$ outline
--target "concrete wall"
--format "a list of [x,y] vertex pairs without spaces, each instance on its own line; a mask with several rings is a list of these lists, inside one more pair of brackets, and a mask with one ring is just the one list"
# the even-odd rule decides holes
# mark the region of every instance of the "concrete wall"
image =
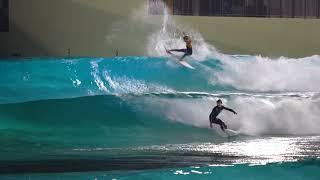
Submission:
[[[52,0],[10,0],[10,34],[0,33],[1,42],[0,50],[4,52],[0,54],[17,54],[21,53],[24,56],[66,56],[70,52],[71,56],[114,56],[117,49],[120,55],[146,55],[146,43],[150,34],[157,28],[159,28],[160,20],[159,16],[136,16],[133,14],[140,14],[139,9],[143,8],[143,4],[148,4],[148,0]],[[234,18],[174,16],[177,21],[201,32],[207,41],[217,47],[220,51],[233,54],[259,54],[271,56],[279,56],[300,57],[320,54],[320,20],[290,19],[268,19],[246,18]],[[8,44],[3,46],[3,39],[8,38]],[[146,19],[138,21],[141,17]]]
[[209,17],[202,17],[198,18],[194,17],[176,17],[177,21],[184,23],[190,24],[201,32],[205,39],[223,52],[234,54],[260,54],[273,57],[281,56],[294,57],[303,57],[318,54],[320,54],[320,19],[289,19],[257,18],[216,17],[215,18]]
[[[114,54],[115,49],[120,48],[117,43],[108,43],[106,39],[108,34],[112,31],[113,23],[125,21],[129,13],[135,8],[141,5],[142,0],[107,0],[109,1],[101,0],[53,0],[10,0],[10,32],[9,49],[10,53],[15,52],[20,52],[25,56],[63,56],[71,52],[71,55],[78,56],[106,56]],[[134,51],[127,50],[126,53],[134,53]],[[129,39],[125,44],[130,45]]]

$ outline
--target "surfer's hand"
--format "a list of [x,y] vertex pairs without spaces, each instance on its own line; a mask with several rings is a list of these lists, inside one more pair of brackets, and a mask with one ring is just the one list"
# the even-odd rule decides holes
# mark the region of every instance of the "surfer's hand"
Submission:
[[235,115],[237,115],[237,112],[234,112]]

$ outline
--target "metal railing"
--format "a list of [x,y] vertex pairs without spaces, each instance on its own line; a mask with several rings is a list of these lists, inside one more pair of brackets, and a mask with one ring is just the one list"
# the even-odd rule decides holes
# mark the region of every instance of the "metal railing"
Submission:
[[[198,1],[190,0],[173,0],[173,15],[189,15],[212,16],[224,16],[247,17],[268,17],[291,18],[320,18],[320,0],[196,0]],[[194,8],[199,7],[199,10]],[[199,4],[196,6],[195,3]]]

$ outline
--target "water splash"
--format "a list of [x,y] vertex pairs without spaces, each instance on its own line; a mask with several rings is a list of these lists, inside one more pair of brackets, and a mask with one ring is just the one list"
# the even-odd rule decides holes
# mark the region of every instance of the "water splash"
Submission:
[[270,91],[320,91],[320,81],[320,56],[314,56],[297,59],[292,59],[283,57],[276,59],[271,59],[267,57],[257,56],[237,57],[237,58],[221,54],[218,56],[223,65],[223,71],[215,73],[215,77],[213,77],[212,82],[215,83],[233,86],[240,90],[255,91],[265,92]]

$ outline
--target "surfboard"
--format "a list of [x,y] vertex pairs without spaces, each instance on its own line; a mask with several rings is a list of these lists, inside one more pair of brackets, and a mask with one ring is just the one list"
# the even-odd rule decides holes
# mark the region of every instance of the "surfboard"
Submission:
[[236,131],[229,129],[225,129],[224,133],[225,131],[225,135],[226,133],[228,137],[237,136],[239,133]]
[[195,68],[185,61],[184,60],[180,61],[180,57],[170,52],[165,48],[166,52],[172,57],[169,59],[172,59],[180,64],[185,67],[191,69],[195,69]]
[[223,131],[219,128],[221,127],[215,127],[214,130],[219,136],[223,137],[227,137],[227,138],[231,137],[235,137],[235,136],[239,135],[239,132],[229,129],[225,129],[225,131]]

